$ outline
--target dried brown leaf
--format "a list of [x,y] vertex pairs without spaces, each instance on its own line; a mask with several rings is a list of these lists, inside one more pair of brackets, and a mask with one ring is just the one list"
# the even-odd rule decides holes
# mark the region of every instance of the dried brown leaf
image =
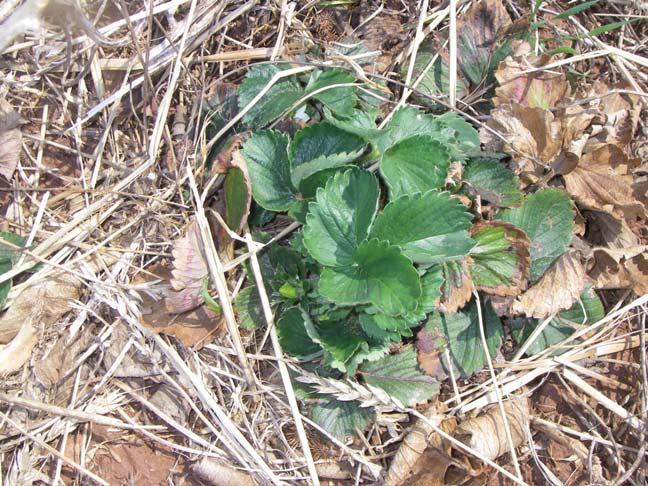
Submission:
[[[154,332],[170,335],[179,339],[187,346],[201,347],[221,335],[224,328],[222,316],[209,309],[204,303],[187,311],[177,313],[175,307],[168,308],[169,300],[168,296],[162,301],[157,300],[148,293],[141,292],[142,323]],[[138,275],[132,282],[137,283],[143,283],[152,278],[157,278],[165,282],[169,281],[172,273],[166,264],[157,264],[147,269],[152,276],[143,277]],[[167,296],[173,292],[169,287]]]
[[190,471],[203,483],[210,486],[224,486],[228,485],[247,486],[255,486],[256,483],[249,474],[243,471],[236,469],[222,461],[214,458],[204,458],[190,466]]
[[36,329],[40,331],[54,324],[66,313],[70,310],[71,303],[79,298],[81,285],[80,281],[70,274],[61,272],[50,276],[24,289],[16,298],[5,313],[0,318],[0,343],[10,343],[1,350],[0,357],[0,372],[9,373],[18,370],[29,359],[38,339]]
[[[433,486],[440,486],[444,484],[444,480],[448,466],[457,465],[455,460],[450,456],[450,444],[439,435],[424,420],[418,420],[410,432],[406,435],[396,453],[385,478],[385,486],[400,486],[407,481],[413,484],[423,484]],[[449,434],[453,433],[456,426],[455,418],[449,418],[438,424],[440,429]],[[434,422],[438,422],[438,412],[435,406],[431,406],[425,413],[426,418]]]
[[594,287],[600,289],[631,289],[638,295],[648,294],[648,251],[645,251],[646,246],[636,246],[621,249],[595,248],[592,253],[592,265],[587,274],[594,280]]
[[32,352],[38,341],[38,336],[32,324],[28,323],[21,327],[17,335],[12,339],[10,343],[4,346],[0,346],[0,376],[4,376],[20,370],[25,363],[30,359]]
[[422,370],[430,376],[437,378],[441,383],[447,376],[443,361],[442,350],[446,348],[447,338],[439,328],[428,330],[425,326],[417,333],[417,355],[418,363]]
[[628,158],[622,149],[615,145],[607,144],[598,147],[582,157],[574,170],[564,176],[567,192],[584,208],[605,212],[620,217],[631,218],[639,216],[644,218],[646,214],[644,206],[633,195],[633,180],[632,171],[638,166],[638,162]]
[[539,108],[530,107],[515,103],[510,103],[493,110],[489,126],[500,132],[507,141],[501,149],[513,156],[513,168],[520,176],[523,182],[529,184],[537,181],[545,172],[545,167],[551,164],[560,154],[562,145],[561,124],[551,111]]
[[22,134],[19,127],[21,120],[20,116],[13,110],[10,104],[3,99],[0,99],[0,174],[8,180],[11,179],[16,168],[19,160],[22,148]]
[[[456,437],[474,450],[478,452],[480,456],[493,460],[510,451],[510,446],[507,437],[505,424],[499,405],[495,404],[485,409],[483,414],[475,418],[464,421],[457,428]],[[530,411],[527,397],[521,398],[514,398],[503,402],[503,406],[506,416],[514,446],[517,447],[526,442],[528,436],[529,418]]]
[[67,273],[61,272],[49,276],[24,289],[15,299],[7,310],[0,318],[0,343],[7,343],[16,335],[23,326],[33,324],[42,329],[56,323],[63,315],[69,311],[72,302],[79,299],[81,284],[77,278]]
[[597,95],[601,96],[600,100],[599,109],[605,120],[597,137],[601,142],[614,144],[622,146],[630,144],[632,140],[639,121],[641,110],[643,105],[639,96],[632,94],[614,92],[610,93],[613,89],[629,89],[628,85],[622,84],[612,87],[599,81],[594,83],[591,95],[595,96]]
[[580,260],[578,252],[571,250],[562,255],[556,262],[542,277],[535,285],[530,288],[513,303],[513,311],[517,314],[524,314],[528,316],[543,319],[560,311],[571,307],[580,295],[585,285],[585,269]]

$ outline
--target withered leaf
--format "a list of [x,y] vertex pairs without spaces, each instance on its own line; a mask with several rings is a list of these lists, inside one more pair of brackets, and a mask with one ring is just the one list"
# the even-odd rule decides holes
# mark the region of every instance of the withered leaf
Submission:
[[165,304],[168,312],[175,313],[187,312],[203,304],[203,299],[200,294],[203,280],[208,274],[208,268],[202,245],[199,226],[195,220],[188,224],[185,235],[174,243],[172,254],[174,258],[172,276],[170,282],[173,289],[165,299]]
[[431,376],[437,378],[441,383],[447,376],[443,360],[442,353],[443,349],[447,347],[447,338],[439,328],[428,329],[427,327],[423,327],[418,333],[416,342],[418,363],[421,369]]
[[463,307],[469,301],[472,296],[472,292],[473,284],[468,266],[468,261],[466,259],[459,261],[453,261],[447,262],[442,265],[442,269],[444,278],[444,283],[441,289],[441,295],[439,307],[440,311],[446,313],[452,313]]
[[524,232],[513,225],[502,221],[490,221],[474,224],[470,231],[477,244],[472,251],[470,266],[470,271],[476,288],[492,295],[505,296],[516,296],[526,289],[529,276],[531,261],[529,253],[530,240]]
[[550,269],[544,274],[540,280],[517,299],[513,304],[513,311],[517,314],[524,314],[528,316],[543,319],[560,311],[571,307],[580,295],[585,285],[585,269],[581,262],[577,251],[571,250],[562,255]]
[[8,180],[11,179],[16,168],[19,160],[22,148],[22,133],[19,127],[21,120],[20,116],[14,111],[9,103],[5,99],[0,99],[0,174]]
[[[178,307],[174,307],[176,301],[170,300],[174,298],[173,291],[167,287],[167,296],[162,303],[146,292],[141,292],[142,304],[142,321],[148,328],[157,333],[162,333],[176,337],[187,346],[199,347],[212,341],[219,336],[224,327],[222,317],[209,309],[201,300],[200,304],[186,311],[177,312]],[[158,264],[147,269],[149,273],[163,281],[169,281],[172,273],[166,265]],[[138,275],[133,282],[138,283],[144,283],[152,277],[142,277]]]
[[584,155],[574,170],[564,176],[567,191],[582,207],[612,214],[618,217],[631,217],[640,216],[645,217],[645,209],[641,203],[634,198],[632,185],[633,181],[632,171],[637,167],[638,163],[628,158],[622,149],[614,145],[606,144]]
[[[386,486],[401,486],[407,481],[412,481],[412,484],[424,484],[432,486],[439,486],[445,484],[444,480],[448,467],[459,464],[450,456],[451,449],[448,441],[444,439],[438,434],[424,421],[419,419],[410,432],[406,435],[396,453],[388,471],[385,481]],[[451,417],[439,423],[437,407],[433,405],[424,414],[432,423],[437,423],[439,428],[450,435],[454,432],[456,425],[456,420]]]
[[515,47],[516,51],[514,55],[505,59],[499,66],[495,75],[500,86],[496,90],[496,96],[493,100],[495,106],[512,102],[528,107],[546,109],[557,106],[569,93],[569,85],[564,74],[560,73],[543,71],[524,72],[542,66],[549,59],[530,55],[531,48],[527,42],[518,42]]
[[[455,436],[460,440],[479,453],[480,456],[493,460],[510,451],[510,446],[507,437],[506,426],[499,405],[495,404],[488,407],[482,415],[462,422],[457,428]],[[520,397],[504,401],[503,405],[514,446],[517,447],[527,441],[530,409],[527,397]]]

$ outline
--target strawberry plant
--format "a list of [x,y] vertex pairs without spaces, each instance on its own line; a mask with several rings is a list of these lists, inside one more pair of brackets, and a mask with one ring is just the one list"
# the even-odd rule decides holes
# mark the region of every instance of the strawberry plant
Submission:
[[[485,366],[487,355],[479,337],[482,324],[491,358],[497,353],[505,333],[501,318],[510,319],[515,338],[524,339],[543,316],[520,308],[519,298],[528,286],[543,286],[543,276],[559,267],[556,262],[567,257],[574,227],[575,207],[568,195],[560,189],[541,189],[524,197],[517,178],[495,154],[481,153],[478,133],[471,125],[452,112],[435,117],[409,105],[396,110],[389,120],[378,126],[376,105],[349,73],[334,68],[302,78],[288,77],[275,84],[243,119],[253,131],[242,144],[241,153],[249,172],[253,199],[264,212],[284,213],[303,225],[288,244],[270,244],[260,256],[263,278],[271,290],[278,335],[284,352],[299,358],[305,368],[329,379],[354,378],[383,391],[399,403],[409,407],[430,399],[438,392],[444,369],[452,368],[456,376],[468,377]],[[313,419],[341,438],[367,426],[373,414],[356,401],[339,402],[297,382],[303,398],[311,400]],[[589,321],[602,313],[597,296],[586,290],[583,308],[576,297],[543,333],[541,341],[547,346],[562,340],[569,323]],[[243,109],[282,67],[264,65],[253,67],[239,88],[239,106]],[[262,322],[257,290],[253,285],[241,291],[234,304],[242,325],[252,329]],[[431,370],[424,362],[445,349],[451,360]],[[295,121],[285,132],[265,127],[283,118]],[[257,240],[268,241],[268,235],[257,233]],[[474,294],[480,292],[481,312]]]

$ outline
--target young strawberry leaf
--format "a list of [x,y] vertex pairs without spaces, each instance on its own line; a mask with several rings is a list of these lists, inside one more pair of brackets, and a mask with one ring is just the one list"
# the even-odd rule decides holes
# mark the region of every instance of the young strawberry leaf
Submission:
[[544,189],[526,197],[521,207],[505,210],[499,214],[499,219],[512,224],[523,230],[531,240],[530,253],[531,263],[529,281],[534,284],[566,250],[572,240],[574,213],[574,206],[569,196],[559,189]]
[[[343,116],[351,116],[358,100],[355,86],[341,86],[321,91],[312,97],[319,101],[333,113]],[[356,80],[354,76],[348,72],[337,68],[323,71],[317,70],[312,73],[306,88],[306,94],[310,94],[323,88],[334,85],[343,84],[354,83]]]
[[432,189],[441,189],[445,184],[451,160],[448,148],[442,143],[428,135],[419,135],[402,140],[387,150],[381,158],[380,171],[390,190],[390,199],[394,200],[401,196],[421,192],[426,192]]
[[385,126],[380,135],[374,142],[380,154],[384,154],[388,149],[403,140],[418,135],[428,135],[439,132],[440,130],[433,116],[425,113],[418,109],[412,106],[404,106],[396,111]]
[[293,307],[283,311],[276,325],[278,338],[283,351],[294,356],[301,357],[311,355],[321,350],[321,347],[311,339],[306,329],[305,324],[304,312],[299,307]]
[[477,289],[493,295],[508,296],[516,296],[526,289],[528,279],[530,264],[529,250],[530,242],[524,232],[513,225],[499,221],[479,223],[471,228],[472,235],[477,244],[471,251],[472,260],[469,267],[473,282]]
[[360,403],[356,401],[338,401],[334,396],[322,396],[321,400],[312,406],[312,418],[314,422],[338,439],[344,441],[350,436],[356,436],[364,431],[374,418],[374,413],[371,408],[365,407],[360,407]]
[[317,191],[316,201],[310,204],[303,233],[305,246],[313,257],[323,265],[336,266],[349,265],[353,263],[354,253],[359,244],[367,238],[369,228],[377,210],[379,191],[378,182],[375,176],[370,172],[354,168],[335,175],[324,188]]
[[389,203],[377,217],[372,227],[370,236],[400,247],[405,255],[417,263],[438,263],[466,255],[474,244],[468,232],[471,225],[472,216],[466,210],[465,206],[445,192],[429,191],[422,194],[405,195]]
[[494,159],[474,159],[469,161],[464,171],[463,179],[466,184],[466,190],[473,197],[478,196],[483,200],[499,207],[519,206],[522,202],[523,196],[519,188],[519,181],[512,171],[505,167],[498,161]]
[[367,384],[382,389],[405,406],[413,407],[430,399],[439,392],[439,382],[421,371],[418,367],[416,352],[412,345],[408,345],[399,354],[389,355],[379,360],[367,363],[361,367],[360,372]]
[[418,274],[409,259],[403,255],[398,248],[377,240],[370,240],[361,244],[353,254],[350,267],[327,268],[322,272],[319,285],[320,295],[339,305],[353,305],[371,303],[387,315],[401,315],[415,310],[421,293],[421,286]]
[[462,117],[456,113],[452,112],[447,112],[435,118],[435,122],[443,133],[451,134],[459,150],[466,154],[476,153],[480,151],[480,141],[479,134],[475,128]]
[[252,192],[255,200],[259,206],[272,211],[286,211],[296,199],[294,194],[295,190],[291,182],[290,167],[288,156],[288,138],[284,135],[274,131],[260,131],[253,134],[248,140],[243,143],[242,154],[247,164],[252,184]]
[[[261,129],[279,117],[303,96],[304,92],[294,76],[282,79],[273,85],[265,94],[246,114],[243,119],[252,129]],[[259,64],[252,67],[239,87],[238,94],[238,103],[241,110],[247,106],[270,81],[274,75],[291,67],[286,64]]]
[[290,147],[289,154],[292,170],[291,176],[293,185],[297,188],[302,180],[318,171],[325,169],[337,167],[351,163],[361,155],[367,145],[357,136],[342,130],[328,123],[318,123],[309,126],[297,132]]
[[[425,326],[427,332],[434,333],[435,328],[443,332],[447,338],[447,344],[453,364],[464,377],[468,377],[483,367],[486,362],[486,355],[481,340],[477,308],[474,300],[461,312],[450,314],[433,313]],[[502,342],[503,336],[503,329],[499,318],[489,304],[485,302],[482,313],[484,328],[490,356],[494,357]]]

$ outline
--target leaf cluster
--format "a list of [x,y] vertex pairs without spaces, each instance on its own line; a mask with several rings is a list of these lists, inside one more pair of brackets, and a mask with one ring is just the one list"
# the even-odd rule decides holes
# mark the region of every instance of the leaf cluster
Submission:
[[[349,73],[333,70],[314,73],[308,80],[282,79],[283,89],[271,89],[247,120],[254,132],[242,143],[241,153],[249,171],[254,202],[266,211],[286,213],[304,225],[288,246],[270,245],[261,257],[262,275],[270,284],[281,345],[285,351],[330,373],[350,375],[384,391],[401,403],[413,406],[434,396],[443,373],[431,377],[418,366],[424,351],[408,345],[392,355],[395,343],[413,338],[415,328],[423,326],[418,340],[440,335],[433,347],[439,357],[446,348],[451,360],[439,366],[467,377],[483,367],[487,356],[480,339],[480,328],[483,324],[491,357],[503,342],[502,308],[509,312],[528,286],[536,285],[565,253],[571,242],[574,224],[574,204],[560,189],[545,189],[524,197],[517,177],[493,154],[481,154],[479,136],[472,126],[453,113],[433,117],[412,106],[404,106],[379,128],[373,111],[361,102],[354,79]],[[310,96],[312,123],[291,134],[261,128],[299,105],[297,94]],[[239,89],[239,104],[245,107],[278,71],[278,66],[254,67]],[[261,315],[255,286],[244,289],[234,303],[243,326],[251,328],[259,325]],[[315,413],[324,422],[340,415],[358,416],[357,426],[363,427],[365,415],[348,402],[340,409],[328,402]],[[556,320],[559,329],[575,310],[571,309]],[[481,313],[472,295],[478,291],[483,295]],[[337,422],[339,430],[349,433],[351,425]],[[556,335],[546,335],[546,345],[555,344]],[[529,326],[520,328],[515,336],[522,337]],[[480,204],[488,204],[489,212],[482,212]]]

